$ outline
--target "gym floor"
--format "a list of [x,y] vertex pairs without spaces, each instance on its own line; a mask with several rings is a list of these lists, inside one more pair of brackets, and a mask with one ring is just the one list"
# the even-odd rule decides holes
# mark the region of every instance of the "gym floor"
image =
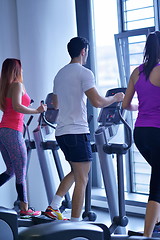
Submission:
[[[143,231],[144,218],[143,217],[127,216],[129,221],[127,227],[126,226],[126,231],[130,230],[135,231],[141,231],[139,232]],[[92,207],[92,211],[94,211],[96,213],[97,217],[96,222],[102,223],[108,226],[112,225],[111,224],[110,217],[108,212],[107,209],[96,207]],[[63,213],[65,217],[70,218],[70,210],[65,210],[67,211]]]
[[[143,231],[144,218],[140,217],[128,216],[129,222],[126,228],[126,232],[127,234],[128,230],[137,231]],[[111,223],[109,214],[107,210],[107,209],[96,207],[92,207],[92,211],[93,211],[96,213],[97,217],[96,222],[106,224],[104,225],[110,226]],[[66,210],[63,214],[65,217],[70,218],[70,210]],[[78,237],[71,240],[86,240],[86,238]]]

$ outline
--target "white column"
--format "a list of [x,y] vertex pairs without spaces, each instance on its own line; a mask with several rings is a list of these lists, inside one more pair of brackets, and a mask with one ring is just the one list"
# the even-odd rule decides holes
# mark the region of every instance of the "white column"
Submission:
[[[68,54],[66,45],[71,38],[77,35],[76,26],[75,5],[74,0],[17,0],[18,31],[19,33],[19,39],[20,57],[22,61],[23,67],[24,82],[28,93],[35,101],[34,106],[38,105],[42,99],[45,99],[47,94],[53,90],[53,80],[55,75],[60,68],[69,62],[70,59]],[[29,171],[29,197],[31,205],[37,209],[45,209],[47,205],[46,193],[44,187],[43,181],[36,152],[35,149],[31,155],[31,159]],[[53,171],[53,180],[58,187],[58,185],[54,178],[55,174]],[[33,121],[35,121],[37,116],[35,116]]]

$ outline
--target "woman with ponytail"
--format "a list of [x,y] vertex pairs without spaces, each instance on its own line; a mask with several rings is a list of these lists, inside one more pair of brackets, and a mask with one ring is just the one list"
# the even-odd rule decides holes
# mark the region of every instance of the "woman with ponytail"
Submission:
[[[138,110],[138,115],[135,123],[134,134],[134,138],[135,144],[141,154],[151,167],[151,175],[150,184],[149,197],[146,210],[144,230],[144,237],[151,237],[155,226],[160,220],[160,183],[159,185],[160,177],[160,31],[155,31],[157,32],[150,33],[147,38],[145,47],[144,52],[144,56],[143,63],[139,66],[132,72],[127,90],[124,98],[122,107],[126,109],[131,111]],[[133,104],[132,101],[135,92],[137,93],[138,101],[138,105]]]

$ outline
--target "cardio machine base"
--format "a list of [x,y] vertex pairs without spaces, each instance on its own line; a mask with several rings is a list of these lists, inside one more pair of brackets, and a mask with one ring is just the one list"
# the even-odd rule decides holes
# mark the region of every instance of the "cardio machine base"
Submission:
[[51,223],[34,226],[21,232],[19,236],[19,240],[35,240],[33,239],[42,240],[53,240],[51,239],[61,240],[63,239],[68,240],[79,237],[83,237],[87,239],[97,240],[104,240],[104,233],[102,228],[98,226],[90,224],[86,224],[82,222],[79,222],[75,224],[74,222],[63,222],[59,222]]

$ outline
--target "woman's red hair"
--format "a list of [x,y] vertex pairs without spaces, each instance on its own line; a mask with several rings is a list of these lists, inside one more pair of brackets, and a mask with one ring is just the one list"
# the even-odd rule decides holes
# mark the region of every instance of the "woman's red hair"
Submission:
[[22,76],[22,70],[21,61],[17,59],[12,58],[8,58],[3,62],[2,67],[0,79],[0,108],[3,112],[5,108],[5,103],[8,90],[11,83],[16,82],[21,82],[23,81]]

